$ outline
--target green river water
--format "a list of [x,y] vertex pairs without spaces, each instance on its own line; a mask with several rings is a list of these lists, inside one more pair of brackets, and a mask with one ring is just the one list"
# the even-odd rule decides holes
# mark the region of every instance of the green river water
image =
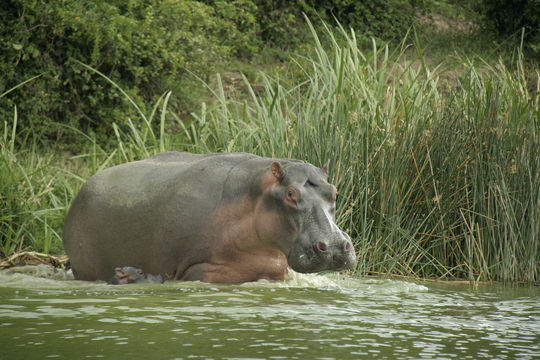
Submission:
[[283,282],[261,282],[233,285],[173,282],[118,286],[72,280],[70,274],[44,266],[32,266],[0,271],[0,359],[287,359],[540,359],[540,287],[481,286],[475,290],[467,285],[420,284],[396,280],[356,279],[339,275],[304,275],[293,273]]

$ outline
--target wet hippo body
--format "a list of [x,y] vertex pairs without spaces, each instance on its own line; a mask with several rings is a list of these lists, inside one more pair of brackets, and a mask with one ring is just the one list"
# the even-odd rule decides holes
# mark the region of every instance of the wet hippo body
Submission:
[[336,226],[334,219],[336,188],[327,183],[326,166],[321,169],[299,160],[265,158],[243,153],[230,153],[203,155],[170,152],[157,155],[144,160],[124,164],[101,171],[89,179],[73,202],[64,223],[64,247],[70,258],[75,277],[82,280],[108,280],[117,267],[136,266],[169,279],[232,283],[265,279],[278,280],[283,278],[289,267],[298,272],[317,272],[325,270],[353,269],[356,264],[355,253],[349,237]]

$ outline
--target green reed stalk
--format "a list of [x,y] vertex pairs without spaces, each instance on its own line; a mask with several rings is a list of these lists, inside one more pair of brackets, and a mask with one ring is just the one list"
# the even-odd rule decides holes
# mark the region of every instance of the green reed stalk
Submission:
[[328,30],[329,45],[324,47],[312,27],[316,55],[311,58],[298,58],[297,63],[305,74],[305,81],[290,88],[262,73],[263,92],[257,96],[247,81],[250,97],[246,102],[227,98],[220,82],[215,92],[217,104],[205,111],[205,120],[198,123],[197,130],[212,151],[249,151],[268,156],[296,157],[321,166],[328,158],[331,163],[331,180],[339,187],[338,222],[355,237],[359,256],[359,272],[391,273],[419,277],[464,278],[480,280],[537,281],[539,269],[538,226],[538,202],[540,189],[538,131],[538,88],[531,92],[520,61],[515,72],[502,65],[478,67],[468,60],[458,61],[451,69],[457,76],[457,83],[446,82],[447,69],[428,66],[418,45],[416,53],[403,47],[390,51],[388,46],[379,48],[374,41],[372,51],[364,52],[358,46],[355,34],[344,31],[335,34]]
[[61,246],[60,236],[58,232],[61,222],[59,214],[64,210],[68,199],[55,189],[56,183],[59,179],[60,175],[55,176],[51,168],[53,160],[52,155],[38,156],[35,151],[35,144],[28,144],[29,149],[23,153],[16,151],[16,138],[19,137],[20,143],[24,146],[28,140],[28,135],[17,134],[16,129],[18,115],[15,107],[13,120],[10,125],[5,120],[0,141],[0,256],[7,255],[24,248],[30,243],[35,248],[47,252],[51,250],[57,251]]

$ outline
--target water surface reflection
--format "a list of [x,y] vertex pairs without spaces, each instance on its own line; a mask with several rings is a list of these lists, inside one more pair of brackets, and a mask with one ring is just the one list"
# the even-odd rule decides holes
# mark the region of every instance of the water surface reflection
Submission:
[[261,282],[237,285],[169,282],[162,285],[154,284],[115,286],[69,280],[69,274],[48,273],[35,267],[27,273],[0,272],[0,338],[2,342],[2,359],[78,358],[151,359],[237,359],[241,358],[280,359],[438,358],[443,359],[536,359],[540,357],[540,309],[538,288],[508,288],[491,286],[472,291],[467,286],[445,285],[421,285],[409,282],[388,280],[354,279],[336,275],[323,276],[294,274],[285,282]]

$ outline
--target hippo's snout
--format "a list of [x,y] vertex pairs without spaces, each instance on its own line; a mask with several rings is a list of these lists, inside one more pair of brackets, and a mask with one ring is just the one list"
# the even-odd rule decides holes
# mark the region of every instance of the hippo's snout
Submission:
[[317,250],[322,253],[325,253],[329,251],[332,253],[336,253],[338,254],[342,253],[346,253],[352,250],[352,244],[349,236],[345,232],[341,232],[336,238],[333,242],[330,242],[330,246],[328,241],[319,241],[317,244]]
[[[299,246],[294,249],[288,257],[289,264],[293,270],[303,273],[310,273],[324,271],[354,270],[356,267],[356,256],[353,245],[349,236],[345,233],[340,231],[332,234],[330,236],[322,238],[315,242],[310,241],[310,246],[303,247]],[[299,241],[300,244],[306,242]]]
[[328,264],[328,270],[354,270],[356,266],[356,258],[353,245],[349,236],[345,232],[341,232],[330,238],[330,240],[321,240],[317,242],[315,249],[315,255],[323,259],[322,263]]

